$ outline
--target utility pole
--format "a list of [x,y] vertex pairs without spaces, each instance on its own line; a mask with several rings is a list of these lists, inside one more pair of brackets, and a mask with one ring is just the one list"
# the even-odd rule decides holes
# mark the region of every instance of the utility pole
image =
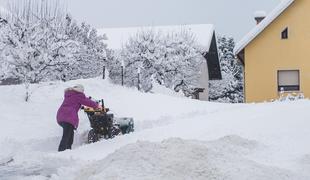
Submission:
[[104,64],[103,69],[103,73],[102,78],[105,79],[105,72],[106,68]]
[[123,60],[121,62],[121,81],[122,87],[124,84],[124,72],[125,64]]
[[138,67],[138,78],[137,76],[138,80],[138,84],[137,87],[140,92],[140,77],[141,69],[142,68]]

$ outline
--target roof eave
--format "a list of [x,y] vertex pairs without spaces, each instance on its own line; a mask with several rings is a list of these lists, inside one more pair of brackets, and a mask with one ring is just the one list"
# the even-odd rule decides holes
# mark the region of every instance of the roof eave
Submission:
[[238,61],[239,59],[244,67],[245,64],[244,60],[245,58],[244,49],[242,50],[237,54],[236,54]]

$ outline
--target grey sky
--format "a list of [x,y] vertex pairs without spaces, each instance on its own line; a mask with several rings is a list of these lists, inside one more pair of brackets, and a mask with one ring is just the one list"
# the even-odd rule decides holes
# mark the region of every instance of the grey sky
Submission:
[[75,18],[80,21],[85,21],[98,28],[103,27],[120,27],[131,26],[154,25],[161,25],[201,23],[210,23],[215,24],[216,28],[218,34],[230,35],[234,37],[238,40],[250,30],[255,25],[255,21],[253,19],[253,15],[256,10],[264,10],[268,12],[272,10],[281,0],[68,0],[68,9]]
[[268,12],[272,10],[281,0],[69,0],[68,7],[71,12],[77,19],[86,21],[91,24],[97,27],[111,27],[145,25],[162,25],[179,24],[202,23],[210,23],[215,24],[218,34],[230,35],[234,37],[238,40],[250,30],[255,24],[253,17],[254,12],[257,10],[264,10]]

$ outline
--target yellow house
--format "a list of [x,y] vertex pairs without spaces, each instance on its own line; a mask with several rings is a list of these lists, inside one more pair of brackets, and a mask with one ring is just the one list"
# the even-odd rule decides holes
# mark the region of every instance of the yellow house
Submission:
[[303,93],[304,96],[310,98],[310,0],[283,0],[271,13],[264,18],[257,18],[258,22],[255,28],[251,31],[236,45],[235,52],[238,57],[244,64],[245,102],[257,102],[268,101],[279,98],[279,95],[291,93]]

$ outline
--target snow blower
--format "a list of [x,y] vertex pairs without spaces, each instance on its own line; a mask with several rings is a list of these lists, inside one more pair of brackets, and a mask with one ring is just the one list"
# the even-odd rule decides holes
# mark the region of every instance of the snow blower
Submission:
[[103,99],[101,100],[97,103],[101,103],[102,107],[102,109],[95,109],[88,107],[82,107],[82,108],[87,115],[90,122],[91,129],[88,134],[88,143],[93,143],[98,141],[101,139],[110,139],[115,137],[116,136],[121,135],[128,134],[134,131],[134,123],[133,118],[115,118],[113,113],[107,113],[109,112],[109,108],[105,108]]

